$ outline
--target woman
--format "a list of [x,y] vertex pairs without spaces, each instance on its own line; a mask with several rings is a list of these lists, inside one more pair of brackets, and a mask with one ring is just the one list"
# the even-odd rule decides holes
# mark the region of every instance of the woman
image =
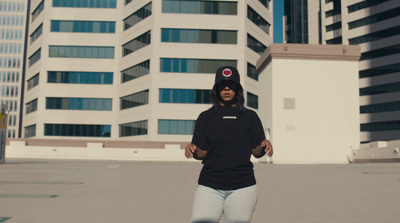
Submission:
[[196,121],[192,141],[185,149],[186,158],[194,158],[202,161],[203,165],[198,181],[199,185],[195,193],[191,223],[218,223],[223,214],[226,223],[245,223],[250,222],[257,202],[257,188],[253,170],[253,165],[250,159],[252,155],[259,158],[265,155],[273,156],[273,149],[271,143],[266,139],[260,119],[254,111],[249,110],[244,107],[243,89],[240,83],[240,77],[236,67],[224,66],[217,70],[211,98],[214,105],[209,109],[201,113]]

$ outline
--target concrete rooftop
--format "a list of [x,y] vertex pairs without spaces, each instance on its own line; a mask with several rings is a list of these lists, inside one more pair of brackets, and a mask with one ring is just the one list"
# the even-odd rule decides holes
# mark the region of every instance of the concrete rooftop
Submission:
[[[7,159],[6,164],[0,165],[0,222],[13,223],[152,223],[160,222],[167,223],[180,223],[189,222],[193,197],[201,164],[190,162],[155,162],[109,161],[55,160],[23,159]],[[259,191],[259,199],[257,208],[253,218],[253,223],[275,222],[284,223],[335,223],[339,222],[364,223],[394,223],[400,220],[400,163],[343,164],[339,165],[293,165],[256,163],[255,168]]]

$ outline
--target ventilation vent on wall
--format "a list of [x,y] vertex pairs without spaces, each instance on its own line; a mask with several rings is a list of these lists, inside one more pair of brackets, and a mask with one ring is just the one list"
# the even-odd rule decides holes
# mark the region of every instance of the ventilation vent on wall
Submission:
[[295,109],[295,98],[284,98],[284,109],[293,110]]

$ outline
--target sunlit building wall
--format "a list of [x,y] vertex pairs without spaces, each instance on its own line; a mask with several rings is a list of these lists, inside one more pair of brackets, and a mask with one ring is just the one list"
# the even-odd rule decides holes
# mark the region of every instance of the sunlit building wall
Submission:
[[24,45],[26,24],[27,0],[0,0],[0,92],[0,102],[8,107],[8,121],[7,138],[17,138],[20,136],[21,112],[23,106],[21,103],[21,94],[22,86]]
[[[301,34],[310,38],[304,43],[315,44],[331,44],[360,45],[362,53],[359,64],[360,121],[361,137],[361,142],[366,142],[384,140],[400,140],[400,30],[400,2],[395,0],[349,0],[345,1],[337,0],[321,0],[319,1],[308,1],[308,34]],[[287,0],[285,7],[301,7],[293,1]],[[301,31],[288,21],[287,30],[294,29]],[[290,37],[286,37],[287,43],[301,43],[291,41]]]
[[153,1],[145,0],[96,0],[92,1],[46,0],[32,1],[29,34],[30,38],[28,47],[24,123],[24,137],[29,138],[54,139],[83,139],[157,141],[190,141],[195,121],[200,112],[210,107],[209,94],[215,78],[214,73],[219,66],[228,65],[237,67],[241,74],[247,106],[257,111],[260,85],[255,67],[256,61],[272,42],[272,0],[223,1],[194,1],[172,0]]

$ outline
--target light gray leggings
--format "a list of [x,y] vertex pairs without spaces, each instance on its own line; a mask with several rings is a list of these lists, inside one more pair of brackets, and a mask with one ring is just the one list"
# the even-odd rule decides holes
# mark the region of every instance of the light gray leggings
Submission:
[[191,223],[218,223],[223,215],[225,223],[250,223],[257,201],[257,186],[255,185],[248,187],[235,190],[218,190],[204,186],[199,185],[196,191],[193,204]]

